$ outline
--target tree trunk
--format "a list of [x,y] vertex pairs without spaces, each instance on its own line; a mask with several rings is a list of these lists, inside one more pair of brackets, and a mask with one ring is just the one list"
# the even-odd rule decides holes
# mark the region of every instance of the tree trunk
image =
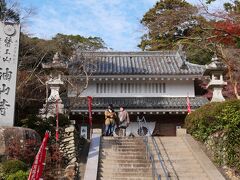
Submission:
[[234,92],[235,95],[237,99],[240,99],[240,96],[238,92],[238,84],[236,80],[233,84]]

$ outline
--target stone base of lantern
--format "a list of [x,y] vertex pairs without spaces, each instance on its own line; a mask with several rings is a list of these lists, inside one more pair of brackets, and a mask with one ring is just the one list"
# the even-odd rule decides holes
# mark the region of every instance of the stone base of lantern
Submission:
[[[49,102],[48,104],[44,104],[42,109],[40,109],[39,114],[41,118],[46,118],[53,117],[55,116],[57,111],[56,108],[56,102]],[[65,112],[64,105],[62,103],[58,103],[58,113],[61,114],[65,114]]]
[[213,90],[213,95],[211,101],[212,102],[221,102],[225,101],[225,99],[222,94],[222,89],[224,88],[220,87],[214,87]]

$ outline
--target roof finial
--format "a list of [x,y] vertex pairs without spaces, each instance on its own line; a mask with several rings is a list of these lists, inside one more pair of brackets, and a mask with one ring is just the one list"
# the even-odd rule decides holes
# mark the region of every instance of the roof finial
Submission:
[[184,51],[183,50],[184,46],[182,44],[178,44],[178,50],[177,51],[180,56],[183,62],[184,61],[186,60],[186,55]]
[[177,53],[179,54],[182,61],[182,66],[181,64],[180,69],[187,70],[188,68],[187,64],[186,63],[186,55],[184,51],[183,50],[184,46],[182,44],[178,44],[178,48]]
[[178,52],[181,53],[183,52],[183,47],[185,47],[181,44],[178,44]]
[[219,59],[216,52],[215,52],[211,60],[213,62],[219,61]]

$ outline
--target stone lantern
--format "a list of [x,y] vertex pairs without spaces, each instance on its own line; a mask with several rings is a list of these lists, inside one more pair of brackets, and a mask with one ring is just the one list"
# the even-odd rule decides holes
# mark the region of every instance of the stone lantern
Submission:
[[64,83],[61,78],[61,76],[67,70],[68,66],[66,63],[61,62],[59,57],[59,53],[56,53],[53,58],[53,61],[50,63],[42,64],[42,68],[44,69],[48,69],[50,72],[50,74],[46,83],[47,89],[46,87],[47,91],[49,86],[50,90],[50,94],[49,97],[46,98],[46,102],[43,106],[43,109],[40,110],[40,115],[47,118],[55,115],[56,113],[56,108],[58,105],[58,113],[63,114],[64,112],[64,105],[60,96],[59,93],[60,88]]
[[208,89],[212,89],[213,91],[213,95],[211,101],[212,102],[220,102],[225,101],[225,99],[222,94],[222,91],[223,87],[227,85],[227,82],[224,81],[223,77],[226,73],[227,68],[225,64],[219,60],[217,56],[215,55],[212,59],[210,64],[206,65],[206,69],[204,73],[205,76],[210,76],[210,81],[207,86]]

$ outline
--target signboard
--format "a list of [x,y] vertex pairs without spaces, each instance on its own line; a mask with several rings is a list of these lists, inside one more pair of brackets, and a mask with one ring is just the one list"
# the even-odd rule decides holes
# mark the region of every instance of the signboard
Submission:
[[20,29],[20,25],[16,24],[0,22],[0,125],[3,126],[13,126],[14,120],[15,101],[16,89],[16,79],[17,73],[18,57],[19,41]]
[[80,136],[86,139],[87,139],[87,126],[81,126]]

